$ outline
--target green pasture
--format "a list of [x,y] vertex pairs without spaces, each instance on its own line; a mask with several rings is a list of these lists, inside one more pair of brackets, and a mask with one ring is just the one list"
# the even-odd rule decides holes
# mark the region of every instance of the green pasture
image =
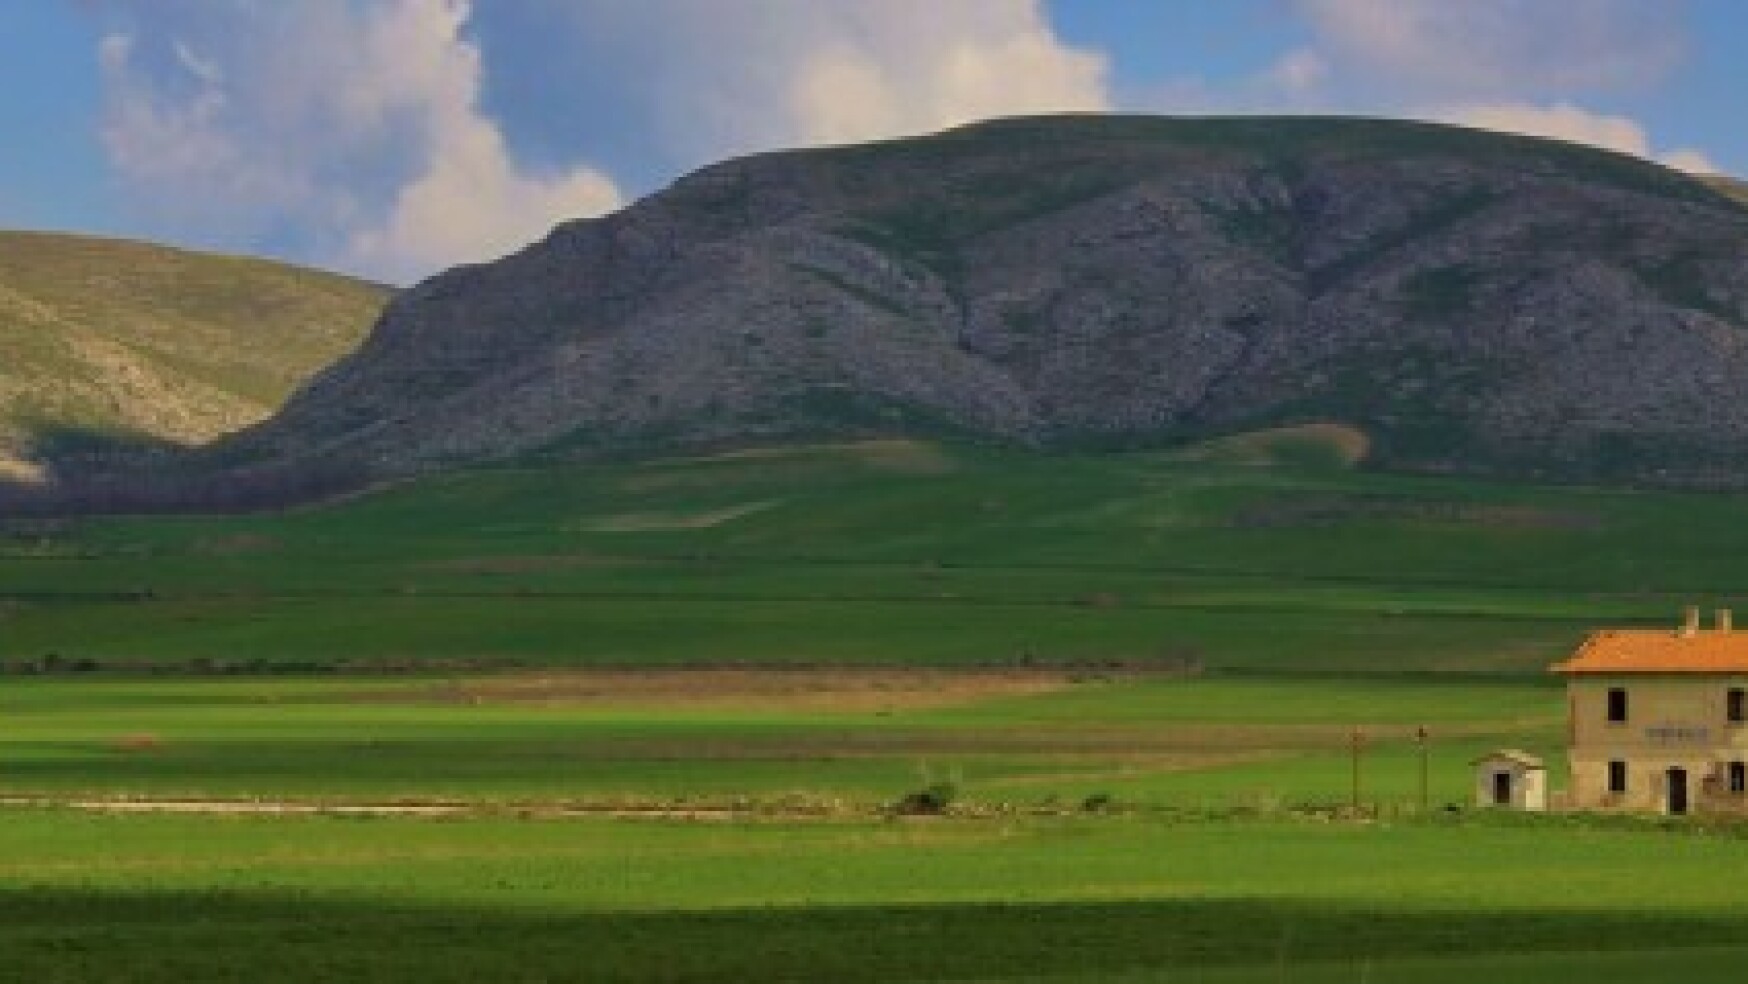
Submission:
[[795,823],[462,820],[443,821],[105,816],[48,811],[9,811],[0,825],[0,944],[14,979],[35,981],[348,980],[467,981],[907,981],[938,980],[1316,982],[1737,980],[1748,949],[1748,898],[1739,881],[1745,842],[1735,837],[1633,825],[1481,818],[1370,824],[1114,817],[1063,820]]
[[1545,487],[1382,475],[1286,454],[1271,468],[1168,454],[1046,455],[898,441],[659,460],[485,470],[440,476],[318,508],[264,516],[0,523],[0,657],[16,665],[213,663],[243,668],[444,662],[485,665],[693,663],[966,664],[1197,662],[1205,666],[1308,670],[1539,670],[1598,623],[1669,622],[1680,605],[1748,598],[1748,532],[1742,496]]
[[[1297,453],[1269,468],[1168,454],[1048,456],[891,442],[657,461],[485,470],[442,476],[317,508],[246,517],[0,523],[0,797],[261,798],[326,803],[453,800],[477,809],[454,819],[120,815],[15,805],[0,809],[0,978],[39,981],[970,981],[1359,982],[1738,981],[1748,949],[1747,839],[1694,825],[1443,811],[1470,797],[1470,759],[1502,745],[1548,754],[1559,787],[1564,697],[1543,669],[1597,624],[1669,622],[1683,603],[1727,604],[1748,595],[1744,498],[1379,476]],[[558,805],[739,808],[736,821],[527,819]],[[962,811],[946,818],[881,819],[883,805],[941,781],[957,786]],[[805,666],[819,692],[718,688],[704,666],[759,676]],[[859,666],[924,676],[937,666],[1014,675],[977,690],[961,677],[831,686]],[[1365,734],[1360,796],[1379,820],[1334,820],[1353,792],[1349,735]],[[672,693],[612,682],[610,667],[702,676]],[[1422,726],[1427,727],[1430,814],[1418,811]]]
[[952,782],[973,802],[1026,808],[1075,804],[1100,793],[1125,804],[1211,807],[1345,802],[1351,795],[1350,730],[1366,732],[1361,788],[1369,802],[1400,805],[1418,800],[1420,754],[1411,737],[1415,727],[1430,728],[1430,795],[1438,804],[1467,798],[1469,758],[1500,745],[1556,751],[1563,697],[1544,682],[1392,678],[1165,678],[1090,675],[1061,677],[1047,692],[971,694],[942,706],[912,706],[904,693],[836,705],[830,700],[666,701],[609,695],[572,699],[507,699],[489,689],[517,677],[307,678],[12,678],[0,692],[0,793],[321,798],[333,800],[452,799],[490,803],[537,801],[779,804],[800,799],[870,810],[933,782]]

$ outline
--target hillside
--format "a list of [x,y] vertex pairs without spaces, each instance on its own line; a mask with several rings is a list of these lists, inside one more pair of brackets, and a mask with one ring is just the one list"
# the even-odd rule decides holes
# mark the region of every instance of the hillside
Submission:
[[0,231],[0,475],[27,473],[33,460],[96,441],[139,440],[185,444],[200,443],[255,422],[272,412],[308,376],[356,347],[387,297],[386,289],[342,277],[261,260],[196,253],[146,244],[59,234]]
[[225,448],[231,461],[347,460],[389,476],[504,456],[582,457],[818,435],[923,434],[1057,448],[1157,446],[1268,426],[1332,420],[1364,433],[1373,464],[1389,468],[1677,482],[1735,482],[1748,472],[1748,212],[1692,178],[1641,160],[1565,143],[1419,123],[1319,118],[1187,119],[1065,116],[990,122],[915,140],[757,156],[708,168],[615,215],[566,225],[514,257],[441,275],[398,297],[363,348],[299,396],[276,419]]
[[1736,178],[1717,175],[1708,175],[1700,178],[1706,185],[1743,204],[1748,207],[1748,183]]

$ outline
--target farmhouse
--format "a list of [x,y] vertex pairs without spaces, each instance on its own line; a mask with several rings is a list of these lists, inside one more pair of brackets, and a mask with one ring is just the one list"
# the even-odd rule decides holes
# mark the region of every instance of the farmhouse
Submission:
[[1564,805],[1576,809],[1654,810],[1674,814],[1702,811],[1748,812],[1748,632],[1734,632],[1729,610],[1719,610],[1713,628],[1701,628],[1698,608],[1688,608],[1683,626],[1674,630],[1611,629],[1594,632],[1570,658],[1551,669],[1567,678],[1570,785]]

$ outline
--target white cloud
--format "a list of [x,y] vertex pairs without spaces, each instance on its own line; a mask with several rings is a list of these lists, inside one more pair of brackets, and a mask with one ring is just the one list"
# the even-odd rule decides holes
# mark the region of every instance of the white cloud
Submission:
[[163,225],[203,238],[247,245],[277,234],[297,240],[293,248],[316,259],[391,279],[411,278],[447,264],[488,258],[530,240],[559,220],[609,211],[621,200],[611,180],[586,166],[551,174],[530,173],[516,163],[498,126],[481,111],[481,54],[462,33],[471,9],[465,0],[378,0],[370,3],[220,4],[165,0],[149,18],[105,36],[99,51],[108,100],[102,134],[112,165]]
[[1560,103],[1546,106],[1520,103],[1500,103],[1455,107],[1426,114],[1432,118],[1485,129],[1547,137],[1592,145],[1658,161],[1681,170],[1698,173],[1713,173],[1719,169],[1703,152],[1689,148],[1657,150],[1642,125],[1626,117],[1594,113],[1568,103]]
[[1102,53],[1074,48],[1056,37],[1040,0],[735,0],[645,0],[632,7],[621,0],[546,0],[546,5],[592,53],[612,61],[622,77],[602,81],[659,127],[665,151],[687,167],[733,154],[791,146],[865,140],[927,132],[995,116],[1109,109],[1108,60]]
[[408,107],[420,114],[428,150],[420,168],[396,195],[391,210],[379,226],[360,228],[350,236],[347,249],[354,261],[368,268],[415,271],[502,254],[535,238],[559,220],[605,213],[620,205],[621,196],[611,180],[586,166],[556,175],[528,175],[516,167],[498,127],[480,112],[481,70],[479,51],[460,37],[469,9],[461,0],[401,0],[375,21],[361,41],[365,56],[385,66],[374,86],[361,87],[347,94],[368,115],[385,115]]
[[1575,91],[1634,86],[1653,82],[1675,67],[1684,56],[1683,0],[1581,0],[1562,4],[1541,0],[1295,0],[1319,39],[1351,71],[1379,73],[1397,82],[1461,96],[1489,95],[1522,99],[1525,95],[1564,95]]
[[[626,142],[662,147],[670,167],[694,167],[734,153],[911,134],[1004,114],[1109,108],[1105,57],[1066,45],[1053,33],[1041,0],[586,0],[531,0],[520,8],[457,0],[152,0],[98,0],[113,29],[101,48],[107,104],[102,136],[114,169],[164,233],[211,243],[280,251],[397,280],[499,253],[532,239],[557,220],[609,211],[622,200],[614,183],[598,168],[573,163],[612,155]],[[529,50],[544,60],[516,102],[487,112],[486,58],[524,57]],[[509,36],[505,49],[485,50],[475,33],[542,10],[545,32]],[[514,153],[509,124],[553,159],[574,162],[549,173],[532,170]],[[577,122],[590,111],[630,124],[606,137]],[[567,126],[588,136],[555,144],[541,134]],[[567,73],[591,83],[584,91],[566,90]]]
[[1094,111],[1107,109],[1106,62],[1100,55],[1068,48],[1053,36],[1037,4],[1028,0],[976,0],[948,5],[888,0],[877,18],[866,4],[826,3],[817,8],[826,13],[798,37],[797,50],[805,53],[790,83],[789,104],[792,131],[804,143],[845,142],[929,131],[997,116],[1053,111]]
[[1724,174],[1725,169],[1703,152],[1695,149],[1686,148],[1675,150],[1662,154],[1658,159],[1663,163],[1673,168],[1694,174],[1709,175]]

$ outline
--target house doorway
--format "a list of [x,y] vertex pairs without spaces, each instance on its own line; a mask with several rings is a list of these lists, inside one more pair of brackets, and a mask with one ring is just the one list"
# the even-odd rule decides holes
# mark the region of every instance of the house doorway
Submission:
[[1667,813],[1671,815],[1682,815],[1687,813],[1689,809],[1688,778],[1687,770],[1680,768],[1669,768],[1667,772]]
[[1512,805],[1512,778],[1510,772],[1498,771],[1493,774],[1492,796],[1494,805],[1507,806]]

